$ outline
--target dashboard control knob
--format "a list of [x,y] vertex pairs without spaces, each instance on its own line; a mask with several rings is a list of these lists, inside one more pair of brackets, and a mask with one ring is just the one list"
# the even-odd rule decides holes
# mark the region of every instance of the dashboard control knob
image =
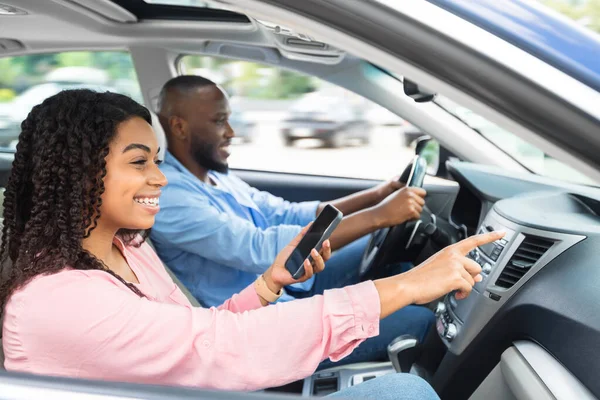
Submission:
[[435,312],[436,317],[437,316],[439,316],[443,315],[446,310],[446,306],[443,302],[439,302],[437,305]]
[[486,262],[483,266],[481,271],[487,275],[489,275],[492,269],[492,265],[491,264]]
[[457,333],[457,328],[455,324],[453,323],[449,323],[446,330],[445,336],[448,341],[451,341],[456,337]]

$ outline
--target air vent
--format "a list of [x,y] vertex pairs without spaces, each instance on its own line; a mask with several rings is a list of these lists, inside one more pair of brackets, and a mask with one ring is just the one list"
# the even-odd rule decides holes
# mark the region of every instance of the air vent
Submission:
[[553,241],[546,239],[533,236],[526,236],[523,241],[515,252],[498,278],[496,282],[497,287],[510,288],[514,286],[531,268],[546,252],[554,243]]

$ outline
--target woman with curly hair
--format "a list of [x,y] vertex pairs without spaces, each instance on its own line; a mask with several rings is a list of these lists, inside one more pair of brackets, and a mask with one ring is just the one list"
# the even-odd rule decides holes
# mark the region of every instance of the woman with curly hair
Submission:
[[[380,319],[411,303],[424,304],[454,289],[464,298],[479,279],[480,266],[463,256],[477,245],[499,239],[500,233],[474,237],[445,249],[408,273],[327,292],[321,296],[280,304],[269,304],[283,286],[295,282],[283,265],[303,233],[279,254],[273,265],[256,282],[217,308],[194,308],[171,279],[144,237],[146,230],[150,229],[159,210],[160,188],[168,183],[158,168],[158,147],[148,110],[125,96],[112,93],[97,93],[87,90],[69,90],[49,98],[33,109],[23,122],[11,175],[5,192],[0,299],[3,315],[3,343],[7,370],[72,377],[237,390],[253,390],[280,385],[309,376],[326,357],[336,361],[352,352],[362,341],[377,334]],[[400,374],[368,382],[339,393],[347,397],[375,395],[380,398],[437,398],[431,388],[416,376]],[[331,251],[326,243],[321,255],[313,251],[314,264],[306,263],[304,280],[323,269]]]

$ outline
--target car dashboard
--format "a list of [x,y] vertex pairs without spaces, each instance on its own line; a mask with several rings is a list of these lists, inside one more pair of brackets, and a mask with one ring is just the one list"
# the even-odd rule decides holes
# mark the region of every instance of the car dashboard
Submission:
[[567,250],[586,238],[586,233],[582,228],[599,222],[598,216],[575,195],[562,192],[536,192],[498,201],[490,209],[480,225],[477,234],[497,230],[506,231],[505,237],[498,241],[476,248],[467,255],[481,266],[483,280],[475,284],[473,292],[468,298],[458,301],[453,294],[448,295],[438,306],[436,311],[438,332],[450,351],[459,355],[505,303],[539,271]]
[[482,382],[500,361],[502,353],[518,340],[532,341],[543,348],[563,365],[597,396],[600,392],[600,384],[594,371],[600,370],[600,358],[594,349],[600,349],[600,306],[598,290],[600,283],[599,255],[597,250],[600,246],[600,189],[559,183],[551,179],[525,174],[511,174],[475,164],[456,162],[448,164],[448,170],[460,186],[450,217],[451,224],[469,234],[482,233],[494,230],[505,230],[506,236],[494,243],[476,248],[467,255],[482,267],[483,280],[476,285],[468,298],[458,301],[452,292],[439,302],[436,309],[436,331],[448,350],[433,378],[434,386],[442,398],[467,398],[476,389],[473,382]]

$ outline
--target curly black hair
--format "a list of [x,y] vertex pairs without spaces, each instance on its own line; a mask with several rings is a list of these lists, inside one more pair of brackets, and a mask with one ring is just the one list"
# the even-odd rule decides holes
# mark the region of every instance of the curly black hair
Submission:
[[[151,125],[151,116],[147,109],[128,97],[111,92],[99,93],[89,90],[64,90],[34,107],[22,124],[16,152],[4,199],[4,223],[0,248],[1,275],[0,284],[0,314],[11,294],[38,275],[56,273],[67,267],[84,270],[102,270],[114,276],[139,296],[143,296],[139,289],[113,272],[102,262],[82,247],[82,242],[97,225],[102,205],[101,196],[104,191],[103,179],[106,174],[106,157],[109,152],[109,144],[116,135],[118,125],[134,117],[141,117]],[[135,239],[140,232],[121,230],[118,234],[126,244],[140,244]]]

